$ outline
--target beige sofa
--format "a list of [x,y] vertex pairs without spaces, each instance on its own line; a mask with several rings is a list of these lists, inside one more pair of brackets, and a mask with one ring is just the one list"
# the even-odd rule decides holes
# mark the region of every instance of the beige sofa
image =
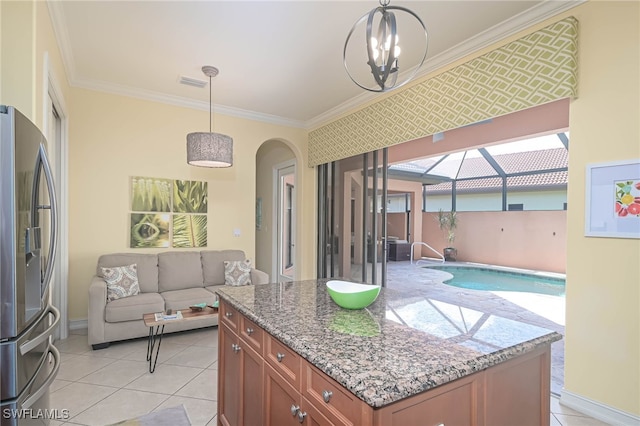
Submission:
[[[219,251],[207,250],[205,251],[174,251],[155,254],[127,253],[102,255],[98,261],[96,273],[92,280],[89,290],[88,319],[88,340],[93,349],[100,349],[108,347],[110,342],[140,337],[148,336],[149,332],[142,319],[144,314],[164,311],[168,309],[177,310],[185,309],[192,305],[204,302],[210,305],[216,301],[215,288],[225,285],[224,260],[245,260],[245,252],[238,250],[227,250]],[[102,276],[101,268],[122,266],[136,264],[140,293],[136,295],[114,300],[107,302],[107,285]],[[164,328],[166,333],[217,325],[217,318],[184,321],[174,324],[169,324]],[[266,284],[269,280],[269,275],[259,270],[251,269],[251,284]]]

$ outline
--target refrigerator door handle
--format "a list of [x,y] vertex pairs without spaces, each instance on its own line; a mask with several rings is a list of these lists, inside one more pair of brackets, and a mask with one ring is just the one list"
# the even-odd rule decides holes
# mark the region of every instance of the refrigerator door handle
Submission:
[[[55,346],[51,345],[49,347],[49,351],[53,356],[55,363],[54,367],[48,376],[39,389],[29,395],[24,401],[21,407],[23,409],[28,409],[31,405],[37,401],[48,391],[50,386],[54,381],[60,367],[60,356],[59,352]],[[47,363],[46,357],[44,361],[39,368],[36,376],[42,367],[43,368]]]
[[39,153],[38,155],[42,164],[42,168],[44,171],[44,176],[47,182],[47,188],[49,191],[49,206],[41,206],[34,202],[35,209],[33,210],[47,208],[51,210],[51,224],[49,250],[49,255],[47,263],[47,267],[42,282],[43,286],[42,291],[48,286],[53,274],[53,266],[55,263],[56,255],[56,251],[58,244],[57,238],[58,232],[58,203],[56,199],[56,188],[53,179],[53,175],[45,147],[41,143]]
[[49,338],[52,335],[60,320],[60,313],[58,309],[51,305],[48,305],[47,310],[47,314],[54,314],[54,320],[50,327],[46,329],[43,333],[39,334],[36,338],[28,340],[19,347],[21,355],[25,356],[24,355],[29,352]]

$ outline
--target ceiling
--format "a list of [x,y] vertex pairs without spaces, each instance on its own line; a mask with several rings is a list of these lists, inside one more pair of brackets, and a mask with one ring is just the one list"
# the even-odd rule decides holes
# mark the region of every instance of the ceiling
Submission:
[[[57,1],[48,2],[56,36],[60,46],[69,82],[72,86],[98,90],[189,107],[209,110],[209,90],[179,84],[180,75],[207,81],[200,68],[205,64],[220,68],[220,73],[213,81],[213,103],[216,112],[304,128],[312,128],[377,95],[356,87],[344,70],[342,54],[346,37],[354,23],[363,15],[378,5],[377,0],[339,1]],[[390,5],[407,7],[421,17],[427,28],[429,36],[427,61],[418,75],[424,74],[540,21],[577,5],[579,1],[483,1],[447,1],[392,1]],[[403,69],[410,69],[416,61],[408,53],[417,42],[401,39]]]

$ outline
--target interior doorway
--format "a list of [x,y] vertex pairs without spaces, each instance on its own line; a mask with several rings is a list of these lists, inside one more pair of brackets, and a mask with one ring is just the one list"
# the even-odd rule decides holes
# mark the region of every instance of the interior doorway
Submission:
[[68,203],[67,178],[67,117],[61,92],[53,78],[47,70],[47,82],[48,86],[46,99],[44,107],[44,131],[48,144],[48,152],[53,172],[59,212],[58,221],[57,255],[55,260],[51,283],[50,301],[60,312],[60,325],[55,331],[53,335],[54,340],[64,339],[68,337],[69,324],[68,313],[68,214],[67,207]]
[[295,163],[291,161],[279,164],[274,169],[274,193],[276,194],[274,218],[275,224],[274,228],[277,229],[275,241],[276,246],[274,252],[274,274],[278,282],[294,281],[295,277],[295,254],[296,220],[295,216],[296,212],[295,205],[296,194],[295,173]]
[[[277,139],[272,139],[264,142],[256,152],[256,199],[255,268],[269,273],[270,282],[289,281],[299,278],[299,270],[296,260],[300,257],[295,254],[299,248],[296,243],[296,193],[299,187],[299,180],[296,172],[299,159],[287,142]],[[279,190],[280,185],[279,172],[281,177],[287,176],[283,186],[283,194]],[[281,235],[280,230],[288,230],[288,235]],[[279,265],[283,263],[285,267],[281,271]],[[278,201],[282,199],[283,205]]]

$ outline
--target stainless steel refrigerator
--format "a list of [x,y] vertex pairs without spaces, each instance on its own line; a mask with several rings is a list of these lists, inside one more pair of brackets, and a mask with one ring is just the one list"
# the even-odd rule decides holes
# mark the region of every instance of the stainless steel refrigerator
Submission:
[[49,408],[49,388],[59,370],[60,358],[51,337],[60,319],[59,311],[51,304],[50,291],[56,252],[57,212],[54,181],[47,155],[47,146],[45,138],[33,123],[13,107],[0,105],[0,338],[0,422],[1,426],[33,424],[46,424],[56,413]]

